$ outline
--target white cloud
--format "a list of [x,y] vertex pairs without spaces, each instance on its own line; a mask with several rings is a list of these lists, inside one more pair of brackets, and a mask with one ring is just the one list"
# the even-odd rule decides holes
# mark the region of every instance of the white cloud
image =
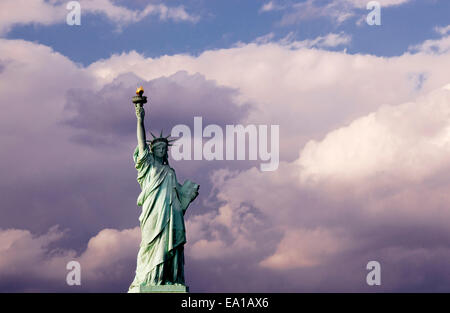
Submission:
[[[344,33],[345,32],[337,33],[330,33],[323,36],[319,36],[313,39],[307,39],[299,41],[295,39],[295,32],[290,32],[284,37],[278,40],[274,40],[275,34],[272,32],[265,35],[256,38],[253,43],[260,45],[266,45],[272,43],[276,44],[293,49],[297,49],[316,48],[321,49],[332,48],[340,46],[349,44],[351,41],[351,36]],[[241,42],[235,45],[238,47],[242,47],[247,45]]]
[[410,46],[408,49],[413,52],[419,52],[429,54],[445,54],[449,52],[450,50],[450,36],[448,36],[438,39],[433,39],[427,40],[421,44]]
[[[20,25],[33,24],[48,25],[57,24],[66,22],[66,16],[69,12],[66,8],[67,1],[51,0],[53,1],[37,0],[2,0],[0,3],[0,35],[5,34],[11,30],[14,25]],[[81,7],[81,14],[83,19],[83,14],[103,14],[113,22],[117,23],[117,27],[137,22],[149,16],[156,16],[161,20],[185,21],[194,23],[200,20],[198,16],[187,13],[183,6],[174,7],[170,7],[164,4],[148,4],[141,10],[132,10],[116,4],[110,0],[79,0]]]
[[[405,4],[412,1],[413,0],[377,0],[381,7],[397,6],[400,5]],[[366,0],[345,0],[345,1],[350,3],[356,7],[359,8],[363,8],[365,9],[367,5],[370,1]]]
[[435,27],[435,32],[441,35],[441,38],[435,39],[430,39],[423,42],[419,44],[410,46],[408,50],[414,53],[418,52],[428,54],[447,54],[450,50],[450,35],[446,35],[450,32],[450,25],[442,27]]
[[125,24],[139,21],[148,16],[153,15],[158,16],[160,20],[170,20],[179,21],[198,22],[199,17],[188,14],[182,6],[174,7],[169,7],[163,4],[148,4],[141,11],[127,9],[126,7],[118,6],[109,0],[81,0],[80,2],[83,10],[84,9],[91,13],[97,13],[104,14],[111,20],[116,22]]
[[55,4],[42,0],[36,0],[32,1],[26,0],[4,0],[0,2],[0,34],[4,34],[10,30],[12,26],[19,24],[23,25],[26,24],[37,24],[48,25],[53,24],[59,21],[61,23],[65,21],[65,17],[68,12],[62,4]]
[[274,10],[274,3],[272,1],[268,1],[270,2],[264,4],[261,8],[260,11],[262,12],[266,12]]
[[315,229],[289,229],[284,236],[278,245],[274,254],[265,259],[260,262],[260,266],[278,270],[288,270],[297,268],[319,266],[330,257],[339,252],[342,253],[346,246],[345,234],[341,231],[333,231],[329,229],[324,229],[319,228]]
[[351,41],[351,36],[350,36],[342,32],[338,34],[336,33],[330,33],[324,36],[319,36],[313,39],[309,39],[300,41],[296,41],[292,39],[293,33],[288,34],[286,37],[280,40],[280,44],[288,46],[292,48],[298,49],[305,48],[328,48],[340,46],[349,44]]
[[279,4],[278,4],[274,1],[270,1],[268,2],[263,4],[259,11],[260,12],[267,12],[281,10],[285,8],[286,7]]
[[373,113],[355,120],[348,126],[332,131],[320,142],[312,141],[306,144],[298,161],[302,182],[326,181],[331,182],[337,180],[345,181],[352,180],[360,181],[370,179],[380,174],[388,174],[394,177],[400,177],[404,180],[421,181],[426,177],[435,173],[440,169],[450,164],[450,106],[450,92],[443,87],[424,97],[420,97],[417,101],[393,106],[385,106]]
[[[290,5],[281,6],[272,1],[264,5],[260,10],[260,12],[268,12],[276,9],[280,10],[284,9],[286,11],[281,19],[280,24],[283,25],[295,24],[303,20],[312,19],[320,17],[328,17],[335,21],[338,25],[339,24],[354,16],[357,11],[366,10],[367,4],[371,1],[365,0],[337,0],[326,2],[315,0],[307,0],[303,2],[297,2]],[[411,1],[412,0],[378,0],[379,5],[385,8],[387,7],[403,5]]]
[[[35,236],[27,230],[17,229],[0,229],[0,276],[4,282],[16,280],[17,284],[22,284],[24,289],[30,288],[31,291],[41,281],[46,281],[48,285],[60,289],[66,287],[66,276],[68,272],[66,266],[69,261],[76,261],[80,263],[81,269],[81,284],[89,288],[103,282],[116,282],[127,278],[130,273],[130,266],[136,258],[140,239],[140,231],[139,227],[124,230],[104,229],[90,239],[86,248],[80,256],[73,250],[68,249],[52,248],[66,234],[53,226],[45,235]],[[129,276],[130,283],[133,278]]]
[[[310,142],[302,149],[298,160],[281,164],[278,171],[271,173],[262,173],[254,168],[238,173],[219,171],[212,179],[219,200],[225,203],[216,216],[196,216],[196,229],[204,229],[199,237],[198,249],[204,251],[203,258],[213,258],[207,251],[216,248],[222,251],[245,252],[236,248],[237,241],[255,240],[257,247],[272,246],[262,232],[283,230],[283,235],[271,254],[259,260],[261,266],[278,270],[321,266],[346,254],[359,253],[385,255],[386,259],[396,259],[394,254],[386,256],[384,251],[395,248],[412,253],[425,245],[427,253],[439,255],[434,246],[446,245],[448,234],[447,222],[450,215],[448,208],[450,186],[446,180],[450,167],[450,91],[447,85],[411,102],[390,106],[383,106],[375,111],[329,133],[323,140]],[[201,237],[205,234],[220,230],[219,223],[232,232],[235,240],[231,245],[217,234],[212,241]],[[254,223],[245,223],[239,218],[242,206],[253,207],[256,211]],[[428,236],[422,236],[426,231],[405,237],[406,233],[414,232],[417,227],[439,233],[433,236],[433,245],[429,245]],[[254,225],[252,231],[247,233],[241,230],[242,225]],[[261,234],[256,240],[250,236],[253,232]],[[438,262],[437,258],[428,262]]]
[[[119,281],[129,274],[128,268],[135,265],[141,237],[141,232],[139,226],[132,229],[117,230],[115,229],[103,229],[95,236],[89,240],[86,250],[76,259],[82,267],[84,280],[88,283],[97,284],[102,281]],[[133,277],[129,277],[130,283]]]
[[307,1],[298,3],[294,3],[290,9],[283,16],[280,22],[281,25],[286,25],[295,24],[303,20],[312,19],[320,17],[329,17],[334,20],[339,24],[346,20],[354,15],[354,6],[346,1],[333,1],[323,5],[317,4],[317,0],[307,0]]
[[443,36],[449,33],[450,31],[450,25],[446,25],[448,26],[440,27],[435,27],[435,31]]
[[270,42],[275,37],[275,33],[272,32],[265,35],[258,37],[254,40],[255,43],[260,44],[266,44]]
[[[187,232],[189,240],[186,253],[194,259],[216,259],[233,258],[238,253],[247,253],[251,254],[257,250],[256,242],[252,238],[251,230],[257,228],[261,223],[249,207],[244,205],[234,208],[229,205],[219,207],[218,214],[212,212],[192,217],[186,222]],[[222,233],[216,229],[224,227],[227,229],[227,239],[224,238]]]
[[158,58],[146,58],[135,52],[126,53],[93,63],[87,68],[101,83],[111,82],[117,76],[131,71],[146,80],[171,75],[182,69],[191,74],[199,73],[221,85],[232,87],[240,91],[237,100],[241,103],[250,102],[259,108],[251,112],[247,122],[268,123],[282,123],[281,160],[295,159],[299,148],[312,137],[319,138],[343,123],[349,123],[357,117],[372,112],[382,105],[400,103],[412,100],[419,95],[430,91],[447,83],[449,79],[443,69],[446,65],[450,66],[450,55],[426,53],[405,54],[399,57],[386,58],[367,55],[351,55],[346,53],[309,49],[311,45],[334,45],[350,40],[345,34],[331,34],[309,41],[297,42],[287,38],[286,42],[265,41],[256,43],[244,44],[236,47],[205,52],[196,57],[185,55],[162,56]]
[[33,280],[55,280],[60,279],[63,283],[65,276],[64,274],[66,262],[75,256],[75,252],[71,250],[51,250],[47,247],[62,238],[63,234],[57,227],[52,227],[47,234],[39,236],[33,236],[28,230],[12,229],[0,230],[0,273],[1,281],[8,281],[15,278],[19,281],[24,279]]

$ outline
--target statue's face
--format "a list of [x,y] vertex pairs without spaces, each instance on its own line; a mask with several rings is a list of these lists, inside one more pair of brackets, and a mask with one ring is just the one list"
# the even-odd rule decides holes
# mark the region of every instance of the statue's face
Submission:
[[163,158],[166,155],[167,151],[167,146],[165,145],[157,145],[153,150],[154,155],[159,158]]

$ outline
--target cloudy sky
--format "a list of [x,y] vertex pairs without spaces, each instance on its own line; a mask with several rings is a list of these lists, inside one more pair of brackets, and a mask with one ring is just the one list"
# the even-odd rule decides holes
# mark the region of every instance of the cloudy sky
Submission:
[[[169,160],[181,182],[188,178],[201,185],[200,194],[187,211],[186,280],[192,292],[234,292],[399,291],[450,292],[450,2],[446,0],[381,0],[381,25],[367,25],[367,0],[249,0],[245,1],[171,0],[81,0],[81,25],[69,26],[66,22],[68,0],[1,0],[0,13],[0,292],[125,292],[134,277],[140,234],[136,201],[140,191],[132,158],[136,143],[136,122],[131,98],[137,86],[143,85],[150,99],[146,116],[147,132],[168,134],[175,125],[185,124],[193,128],[194,116],[202,116],[204,126],[211,124],[279,125],[279,165],[276,171],[260,171],[260,161]],[[66,264],[73,259],[81,264],[81,286],[66,285]],[[366,285],[366,264],[373,259],[381,264],[381,286]]]

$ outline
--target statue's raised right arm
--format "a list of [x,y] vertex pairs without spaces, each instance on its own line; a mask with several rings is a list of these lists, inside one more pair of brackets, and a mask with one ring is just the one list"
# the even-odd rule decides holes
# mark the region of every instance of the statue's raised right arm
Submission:
[[139,156],[143,156],[146,146],[146,139],[144,123],[145,111],[142,105],[143,104],[137,104],[136,107],[137,127],[137,138],[139,150]]

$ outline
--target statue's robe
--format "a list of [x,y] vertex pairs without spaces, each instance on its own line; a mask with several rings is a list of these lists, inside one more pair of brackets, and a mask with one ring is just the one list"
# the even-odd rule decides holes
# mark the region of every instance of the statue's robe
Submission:
[[154,157],[147,144],[144,154],[140,157],[138,147],[136,147],[133,157],[138,174],[137,180],[141,188],[141,192],[137,200],[137,205],[142,207],[142,212],[139,218],[142,237],[138,254],[135,278],[130,287],[128,292],[139,292],[141,286],[170,285],[184,285],[184,256],[183,247],[186,242],[184,214],[195,193],[198,189],[198,185],[188,180],[182,185],[177,182],[175,171],[168,165],[162,165],[155,163]]

